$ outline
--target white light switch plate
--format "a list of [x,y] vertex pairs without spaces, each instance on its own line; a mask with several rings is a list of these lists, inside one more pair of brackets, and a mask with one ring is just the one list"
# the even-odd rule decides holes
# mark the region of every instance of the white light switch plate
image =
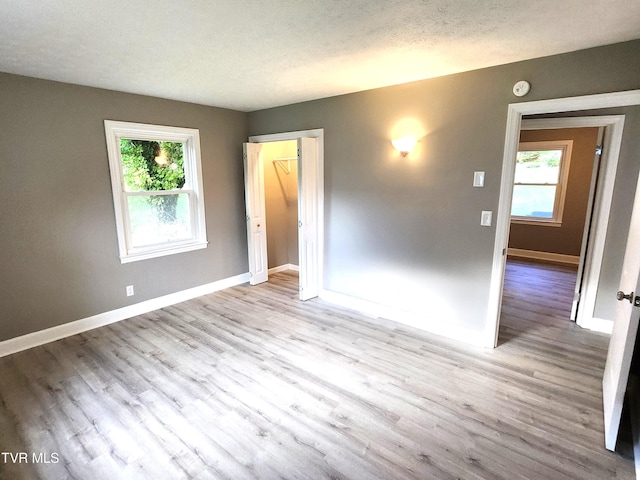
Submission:
[[484,187],[485,172],[483,171],[475,171],[474,174],[473,186],[476,187]]
[[482,211],[481,218],[481,226],[491,226],[492,220],[492,211]]

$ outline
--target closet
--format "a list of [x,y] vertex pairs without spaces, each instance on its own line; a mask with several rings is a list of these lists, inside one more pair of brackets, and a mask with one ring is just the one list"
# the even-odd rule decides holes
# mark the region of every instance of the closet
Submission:
[[297,144],[296,140],[271,142],[263,144],[263,146],[267,248],[268,268],[280,270],[289,269],[298,270],[299,264],[298,241],[298,167]]

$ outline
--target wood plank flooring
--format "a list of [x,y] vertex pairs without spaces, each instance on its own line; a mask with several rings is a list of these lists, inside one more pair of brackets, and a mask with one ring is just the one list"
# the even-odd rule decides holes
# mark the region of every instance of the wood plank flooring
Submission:
[[[528,276],[526,269],[509,266],[499,349],[491,350],[470,347],[381,319],[371,318],[316,300],[297,302],[297,277],[288,271],[272,276],[270,282],[256,287],[240,286],[0,359],[0,452],[28,452],[30,463],[12,463],[0,457],[0,478],[5,479],[442,479],[633,479],[633,462],[604,449],[600,383],[609,337],[584,331],[562,318],[566,311],[553,305],[534,307],[524,303],[538,286],[521,287],[513,278]],[[32,453],[60,456],[59,463],[32,463]],[[554,293],[565,283],[561,273],[550,276]]]

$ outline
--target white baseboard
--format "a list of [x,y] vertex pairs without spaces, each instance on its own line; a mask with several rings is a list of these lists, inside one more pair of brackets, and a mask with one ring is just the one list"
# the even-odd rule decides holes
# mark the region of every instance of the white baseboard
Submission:
[[431,319],[422,313],[411,312],[346,295],[326,290],[321,290],[319,296],[322,300],[372,316],[386,319],[444,337],[476,346],[486,347],[482,332],[473,331],[459,326],[452,326],[443,321],[434,321],[433,318],[443,318],[435,312]]
[[290,264],[285,264],[280,266],[269,268],[268,272],[269,274],[276,273],[289,270],[298,271],[299,271],[299,267],[298,265]]
[[584,320],[577,324],[581,327],[598,332],[610,334],[612,333],[613,325],[613,321],[604,319],[596,318],[593,318]]
[[508,248],[507,252],[508,256],[524,258],[547,261],[551,262],[575,265],[578,265],[580,257],[576,256],[561,254],[513,248]]
[[244,283],[249,282],[249,273],[239,275],[145,301],[75,321],[0,342],[0,357],[8,355],[100,327],[188,300]]

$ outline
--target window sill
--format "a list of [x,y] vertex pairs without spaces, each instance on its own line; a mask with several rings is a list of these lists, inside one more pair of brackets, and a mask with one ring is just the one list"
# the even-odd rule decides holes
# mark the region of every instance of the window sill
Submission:
[[199,242],[179,245],[171,246],[165,246],[161,248],[151,249],[147,249],[122,256],[120,258],[122,264],[164,256],[192,251],[206,248],[209,243],[205,241],[203,242]]
[[514,219],[512,217],[511,222],[513,224],[517,224],[537,226],[562,227],[562,222],[555,221],[551,220],[536,220]]

